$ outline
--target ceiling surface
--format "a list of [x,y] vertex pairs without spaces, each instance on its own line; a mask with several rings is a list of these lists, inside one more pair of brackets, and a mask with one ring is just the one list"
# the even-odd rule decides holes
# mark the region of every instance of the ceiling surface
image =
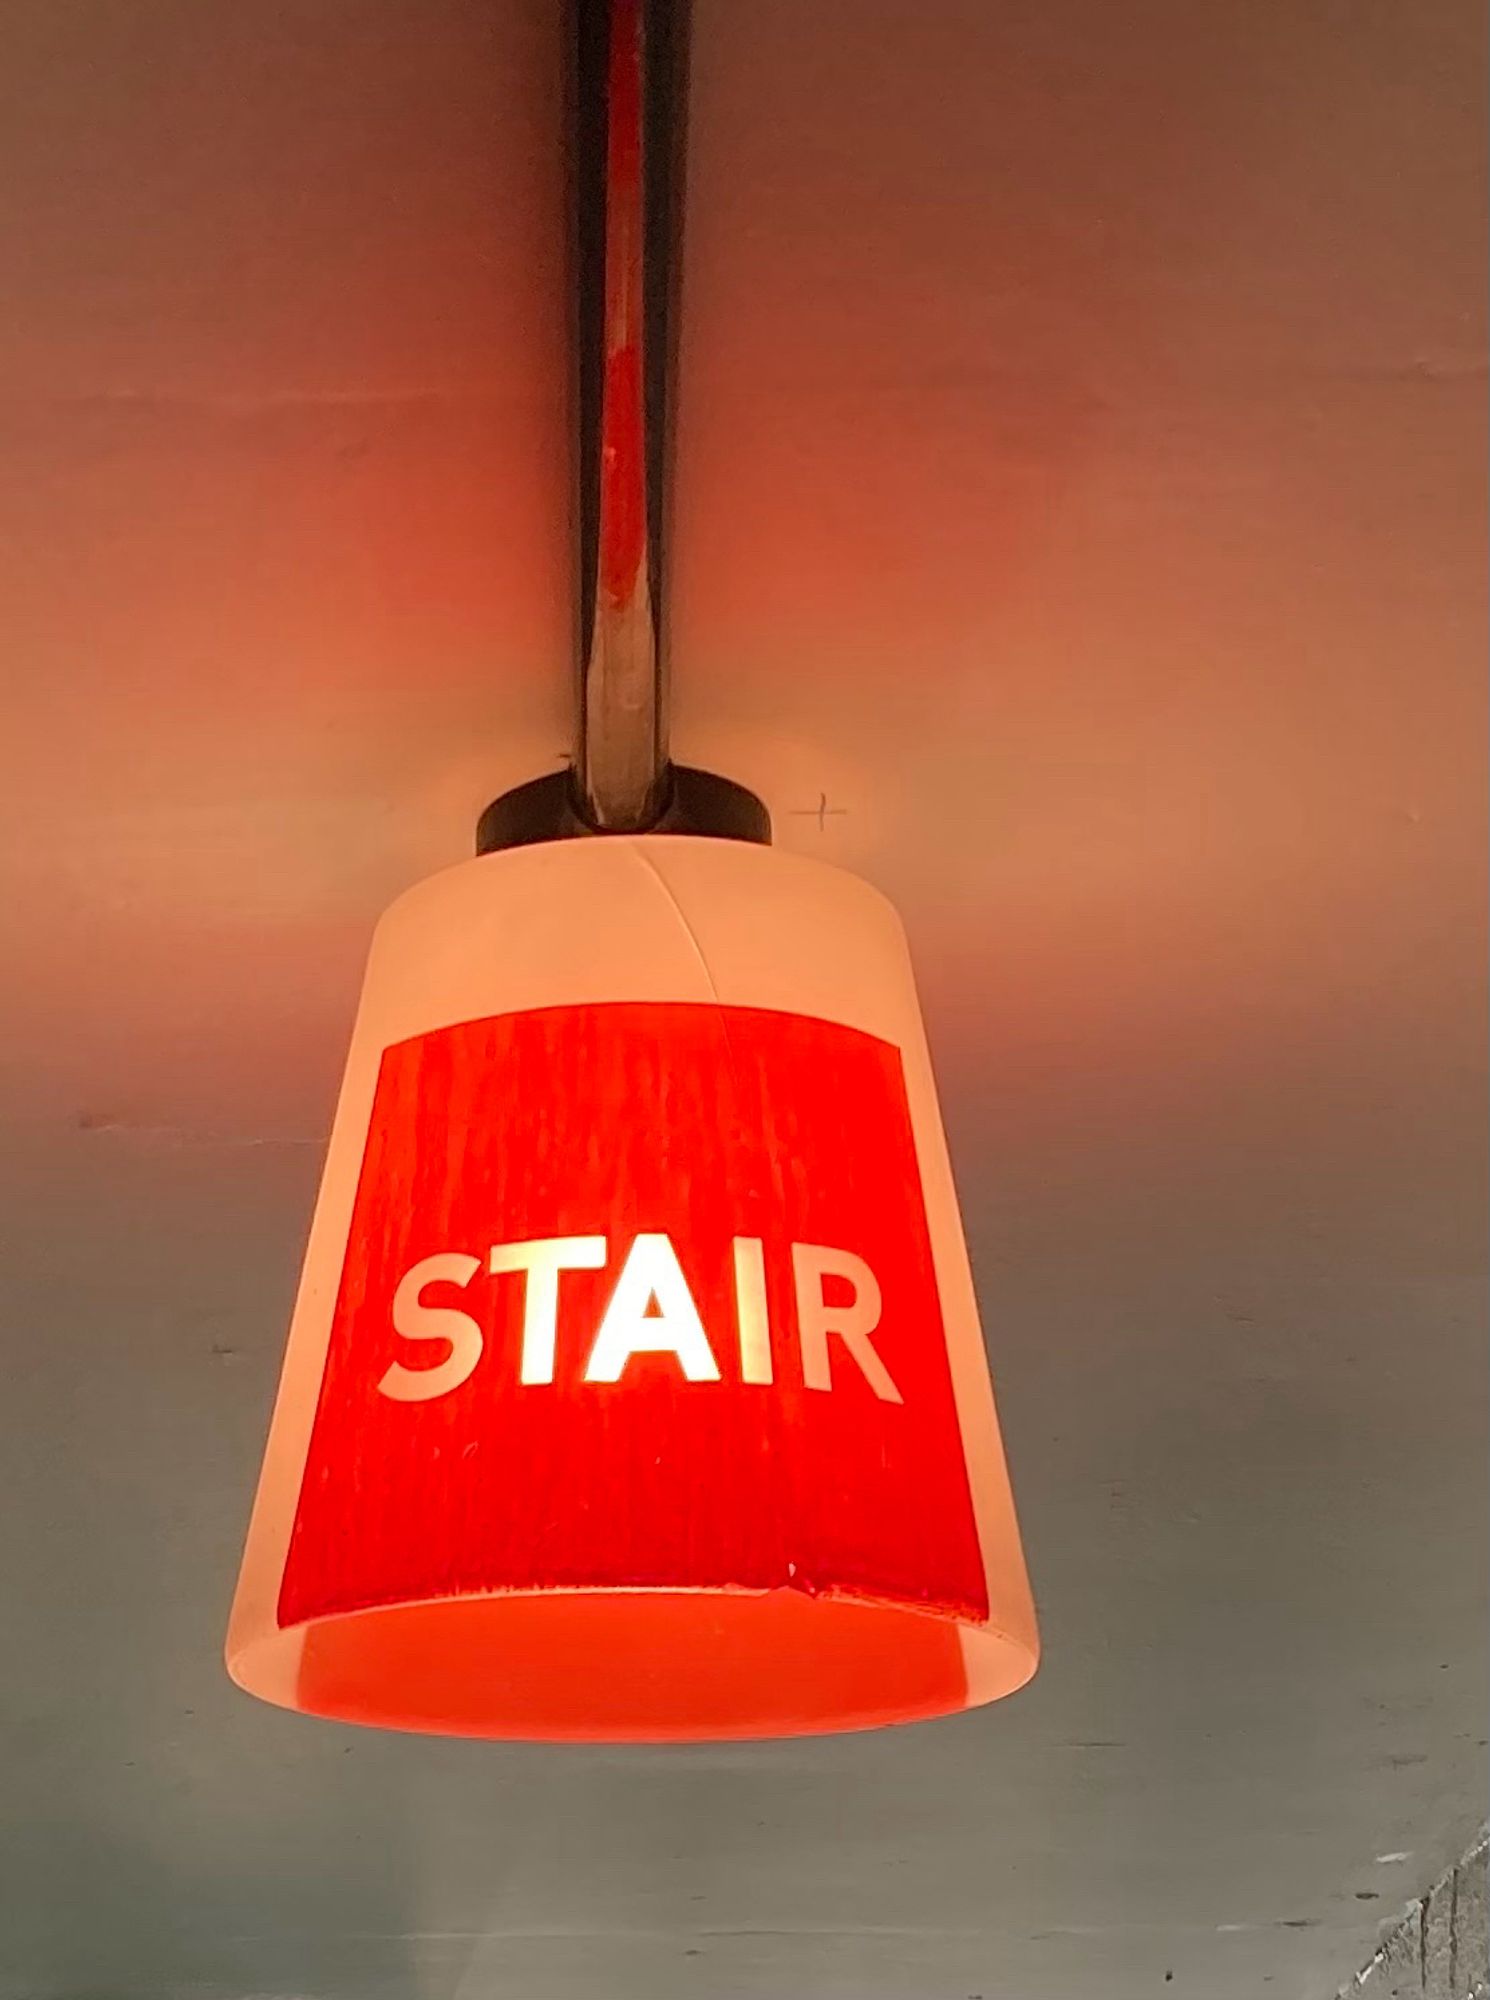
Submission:
[[697,0],[678,474],[675,749],[762,791],[785,845],[865,872],[900,903],[915,947],[1047,1650],[1036,1682],[988,1711],[862,1738],[663,1751],[467,1745],[355,1732],[261,1708],[227,1683],[219,1649],[367,934],[395,891],[466,852],[481,804],[565,756],[569,643],[559,11],[536,0],[12,0],[0,21],[0,629],[6,690],[3,1332],[0,1995],[16,2000],[1125,2000],[1325,2000],[1466,1841],[1486,1793],[1486,1367],[1482,1314],[1482,24],[1467,0],[817,0]]

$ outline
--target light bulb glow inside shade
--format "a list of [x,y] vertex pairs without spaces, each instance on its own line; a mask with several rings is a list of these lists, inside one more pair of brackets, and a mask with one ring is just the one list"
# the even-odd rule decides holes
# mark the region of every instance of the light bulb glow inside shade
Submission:
[[396,902],[377,929],[322,1184],[228,1638],[228,1667],[239,1684],[272,1702],[348,1721],[474,1736],[646,1740],[767,1736],[865,1727],[947,1713],[1010,1693],[1033,1673],[1039,1648],[957,1208],[903,933],[884,898],[844,872],[742,842],[650,836],[562,841],[489,855],[428,880]]

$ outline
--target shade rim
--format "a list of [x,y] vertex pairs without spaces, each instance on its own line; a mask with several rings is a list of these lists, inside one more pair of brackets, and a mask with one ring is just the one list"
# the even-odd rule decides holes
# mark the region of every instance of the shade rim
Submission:
[[708,1586],[506,1590],[414,1599],[344,1611],[229,1637],[227,1671],[246,1693],[303,1714],[383,1730],[512,1741],[669,1742],[768,1739],[851,1732],[943,1717],[1011,1695],[1031,1679],[1040,1659],[1037,1633],[1017,1618],[974,1623],[938,1608],[831,1593],[813,1597],[792,1589],[756,1591]]

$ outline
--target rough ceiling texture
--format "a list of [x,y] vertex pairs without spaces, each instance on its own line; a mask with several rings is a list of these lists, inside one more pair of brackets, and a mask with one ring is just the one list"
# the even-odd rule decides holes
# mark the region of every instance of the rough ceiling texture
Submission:
[[366,933],[396,889],[465,851],[481,803],[565,753],[568,638],[558,9],[535,0],[12,0],[0,25],[0,632],[5,658],[5,1201],[0,1995],[6,2000],[1086,2000],[1323,2000],[1466,1844],[1485,1795],[1486,1366],[1480,1306],[1484,375],[1479,9],[1462,0],[698,1],[679,472],[677,750],[760,788],[786,843],[867,872],[902,904],[917,952],[1048,1650],[1035,1685],[992,1711],[870,1738],[678,1752],[509,1749],[363,1735],[261,1709],[228,1686],[217,1655]]

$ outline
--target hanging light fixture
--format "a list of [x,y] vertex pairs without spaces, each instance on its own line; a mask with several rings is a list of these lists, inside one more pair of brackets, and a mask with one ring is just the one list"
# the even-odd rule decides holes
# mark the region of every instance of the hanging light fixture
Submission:
[[765,808],[739,785],[669,763],[659,615],[669,282],[676,277],[679,19],[654,0],[580,7],[578,114],[583,692],[575,768],[503,796],[483,814],[476,857],[397,900],[377,928],[329,1150],[229,1632],[229,1672],[262,1698],[340,1720],[473,1736],[661,1740],[826,1732],[940,1715],[1011,1693],[1033,1673],[1039,1648],[951,1174],[903,932],[884,898],[849,874],[771,849]]

